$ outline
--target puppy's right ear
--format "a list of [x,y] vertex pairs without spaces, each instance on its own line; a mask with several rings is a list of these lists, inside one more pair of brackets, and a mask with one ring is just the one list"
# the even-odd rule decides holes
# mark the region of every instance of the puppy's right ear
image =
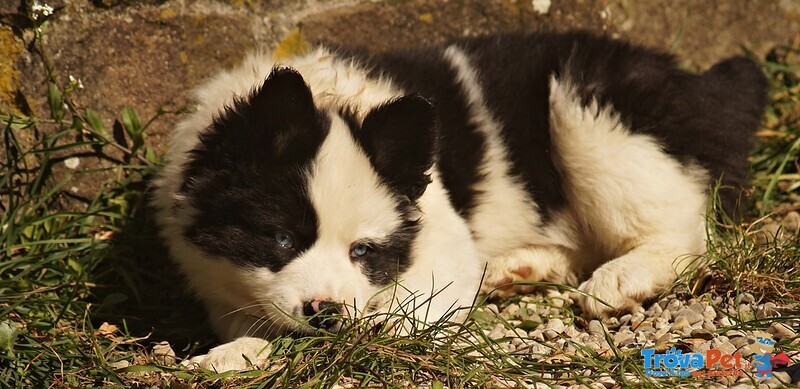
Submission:
[[285,165],[303,162],[313,158],[329,127],[329,118],[316,108],[313,99],[312,92],[300,74],[295,69],[278,67],[273,70],[261,86],[253,90],[249,96],[238,99],[217,118],[209,132],[202,140],[206,147],[221,155],[239,162],[254,162],[260,165]]

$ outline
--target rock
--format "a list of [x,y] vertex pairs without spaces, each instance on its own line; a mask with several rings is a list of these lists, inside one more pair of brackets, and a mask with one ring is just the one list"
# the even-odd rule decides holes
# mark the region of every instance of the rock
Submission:
[[502,324],[498,324],[486,335],[491,339],[500,339],[505,337],[507,332],[505,328]]
[[736,303],[739,304],[745,304],[754,302],[755,300],[754,296],[752,294],[744,292],[737,295],[736,299]]
[[152,355],[155,360],[160,364],[167,365],[174,365],[176,362],[175,354],[168,341],[163,341],[154,345],[152,351]]
[[707,330],[703,329],[699,329],[691,331],[691,335],[693,338],[697,338],[706,340],[710,340],[714,338],[714,334],[711,332]]
[[671,328],[675,331],[680,331],[689,326],[690,326],[690,322],[689,321],[684,315],[677,317],[676,318]]
[[703,315],[706,320],[713,320],[717,317],[717,313],[713,306],[706,306],[703,311]]
[[588,332],[591,334],[600,335],[604,335],[607,331],[606,327],[598,320],[591,320],[588,327]]
[[784,231],[789,234],[794,235],[800,235],[800,214],[796,211],[791,211],[782,218],[781,224]]
[[545,329],[554,331],[558,333],[562,333],[565,329],[565,326],[562,320],[557,318],[553,318],[548,321],[546,325]]
[[643,322],[645,317],[643,313],[638,313],[633,314],[630,320],[632,326],[635,327],[639,325]]
[[719,321],[720,326],[727,327],[734,325],[729,316],[723,316]]
[[704,321],[702,327],[703,329],[710,332],[715,332],[717,329],[716,325],[712,324],[714,323],[710,321]]
[[632,316],[631,314],[626,314],[619,318],[619,324],[621,325],[625,325],[629,323],[630,323]]
[[773,335],[774,339],[779,340],[786,338],[791,338],[796,336],[796,333],[787,325],[783,323],[775,322],[770,325],[770,326],[767,330],[767,332]]
[[530,338],[540,342],[544,342],[545,340],[543,333],[544,331],[541,329],[537,329],[528,333]]
[[[702,313],[702,309],[699,313],[696,309],[684,308],[678,312],[675,316],[675,324],[682,318],[686,319],[689,324],[694,324],[702,322],[705,319]],[[675,328],[674,324],[672,328]]]
[[777,317],[781,316],[776,304],[772,302],[768,302],[758,307],[755,317],[759,319],[763,319]]
[[488,304],[484,306],[483,309],[489,312],[492,312],[496,314],[499,313],[499,309],[497,305],[495,304]]
[[635,335],[631,333],[619,333],[614,335],[613,340],[614,344],[619,347],[624,347],[631,344],[635,342]]
[[672,319],[672,315],[671,311],[667,310],[663,310],[663,311],[659,317],[667,321],[671,321]]
[[607,376],[603,376],[603,377],[598,378],[595,382],[602,384],[604,388],[610,388],[615,387],[617,383],[616,382],[612,377]]
[[130,361],[124,360],[120,360],[115,362],[109,363],[109,367],[113,368],[114,369],[122,369],[127,367],[131,365]]

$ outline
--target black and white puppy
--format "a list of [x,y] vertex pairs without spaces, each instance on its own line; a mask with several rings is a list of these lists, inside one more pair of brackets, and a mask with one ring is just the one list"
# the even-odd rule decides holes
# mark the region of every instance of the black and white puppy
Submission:
[[[518,281],[548,281],[571,284],[609,304],[582,297],[582,310],[593,316],[633,307],[667,287],[705,251],[705,226],[709,187],[721,179],[723,208],[731,213],[746,182],[748,150],[765,103],[765,79],[755,64],[745,58],[731,58],[698,75],[679,70],[670,55],[583,33],[539,33],[466,38],[443,46],[369,56],[347,55],[321,47],[298,57],[276,59],[268,54],[251,55],[233,70],[223,72],[196,90],[197,111],[178,124],[154,200],[162,235],[197,295],[206,303],[219,338],[229,342],[194,361],[221,370],[244,368],[267,343],[259,338],[310,326],[329,327],[333,321],[317,320],[319,312],[356,316],[414,304],[413,316],[422,322],[432,322],[455,309],[471,305],[479,287],[485,292]],[[498,293],[526,292],[513,286],[498,289]]]

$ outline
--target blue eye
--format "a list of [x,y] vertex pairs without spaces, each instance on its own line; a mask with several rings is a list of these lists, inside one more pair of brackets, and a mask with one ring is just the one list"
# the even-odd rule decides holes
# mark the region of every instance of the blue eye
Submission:
[[292,248],[294,245],[293,239],[290,234],[279,232],[274,235],[274,238],[276,242],[277,243],[282,247],[288,249]]
[[350,257],[353,258],[358,258],[363,256],[367,254],[371,249],[368,245],[364,244],[359,244],[354,246],[353,246],[350,252]]

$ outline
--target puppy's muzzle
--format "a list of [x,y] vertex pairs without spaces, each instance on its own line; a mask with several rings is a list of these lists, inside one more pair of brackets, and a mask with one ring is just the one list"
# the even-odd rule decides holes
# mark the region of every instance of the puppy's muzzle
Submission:
[[332,332],[337,332],[341,326],[341,316],[340,318],[341,309],[340,304],[324,300],[314,300],[303,303],[303,314],[308,320],[309,325],[315,328],[325,330]]

